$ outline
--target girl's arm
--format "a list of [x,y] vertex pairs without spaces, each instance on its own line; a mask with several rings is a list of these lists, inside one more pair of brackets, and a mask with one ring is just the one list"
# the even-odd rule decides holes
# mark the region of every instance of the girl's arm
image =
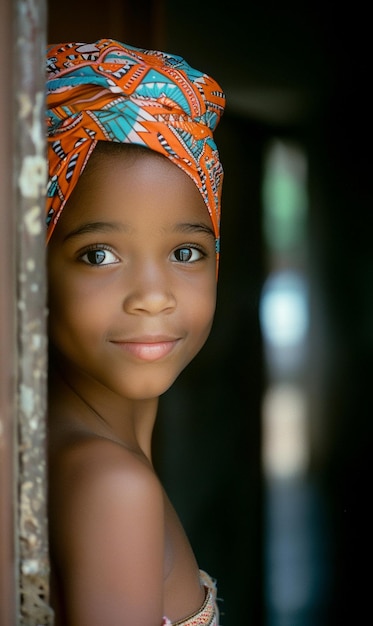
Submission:
[[151,467],[139,457],[111,442],[92,441],[65,455],[58,472],[58,478],[52,481],[51,510],[51,545],[62,587],[62,601],[66,615],[65,626],[161,626],[163,613],[164,553],[164,500],[161,486]]

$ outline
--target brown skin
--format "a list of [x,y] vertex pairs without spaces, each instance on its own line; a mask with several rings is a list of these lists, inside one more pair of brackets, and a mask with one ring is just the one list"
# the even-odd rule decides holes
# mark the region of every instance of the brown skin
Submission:
[[164,614],[174,621],[185,618],[200,608],[204,599],[195,557],[179,521],[154,471],[151,455],[151,442],[159,395],[165,392],[206,341],[212,324],[216,295],[214,236],[205,203],[190,177],[167,159],[149,151],[145,153],[94,154],[64,210],[48,247],[51,365],[49,400],[50,494],[50,537],[52,564],[52,590],[58,626],[160,626]]

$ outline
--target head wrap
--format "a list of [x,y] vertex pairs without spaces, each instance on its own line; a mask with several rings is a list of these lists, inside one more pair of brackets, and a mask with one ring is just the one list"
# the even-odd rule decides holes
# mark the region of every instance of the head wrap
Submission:
[[99,140],[143,145],[166,156],[192,178],[203,198],[210,214],[217,242],[219,237],[221,191],[223,171],[212,135],[224,110],[225,100],[221,88],[212,78],[190,67],[181,57],[158,51],[140,49],[109,39],[101,39],[94,43],[66,43],[49,47],[47,55],[47,121],[49,176],[47,191],[47,241],[49,241],[63,207],[71,194],[94,148]]

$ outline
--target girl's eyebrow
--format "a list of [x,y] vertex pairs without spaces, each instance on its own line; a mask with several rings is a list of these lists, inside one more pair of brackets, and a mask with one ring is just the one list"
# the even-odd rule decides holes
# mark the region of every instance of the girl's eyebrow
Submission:
[[[86,234],[93,233],[125,232],[129,232],[129,226],[120,222],[110,222],[98,221],[96,222],[89,222],[81,225],[71,231],[64,237],[64,241]],[[215,239],[215,235],[212,227],[202,222],[192,223],[179,223],[174,226],[172,230],[175,232],[192,233],[199,232],[207,234]]]
[[128,227],[122,223],[118,222],[110,222],[99,221],[95,222],[91,222],[83,224],[79,226],[71,231],[64,237],[64,241],[74,237],[89,233],[102,232],[120,232],[127,231]]
[[202,222],[196,223],[177,223],[173,229],[176,232],[182,232],[186,233],[201,232],[210,235],[215,239],[215,234],[212,227]]

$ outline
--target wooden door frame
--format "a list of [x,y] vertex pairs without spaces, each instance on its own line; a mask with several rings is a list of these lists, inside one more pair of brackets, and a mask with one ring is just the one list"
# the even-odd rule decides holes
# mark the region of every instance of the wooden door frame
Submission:
[[2,0],[0,10],[0,59],[2,70],[2,88],[0,92],[0,226],[0,282],[1,288],[0,311],[1,315],[0,388],[0,626],[35,626],[53,623],[53,615],[49,605],[49,569],[47,535],[46,495],[47,490],[45,445],[46,437],[46,379],[47,369],[45,252],[44,216],[46,173],[45,142],[45,74],[46,10],[45,0]]

